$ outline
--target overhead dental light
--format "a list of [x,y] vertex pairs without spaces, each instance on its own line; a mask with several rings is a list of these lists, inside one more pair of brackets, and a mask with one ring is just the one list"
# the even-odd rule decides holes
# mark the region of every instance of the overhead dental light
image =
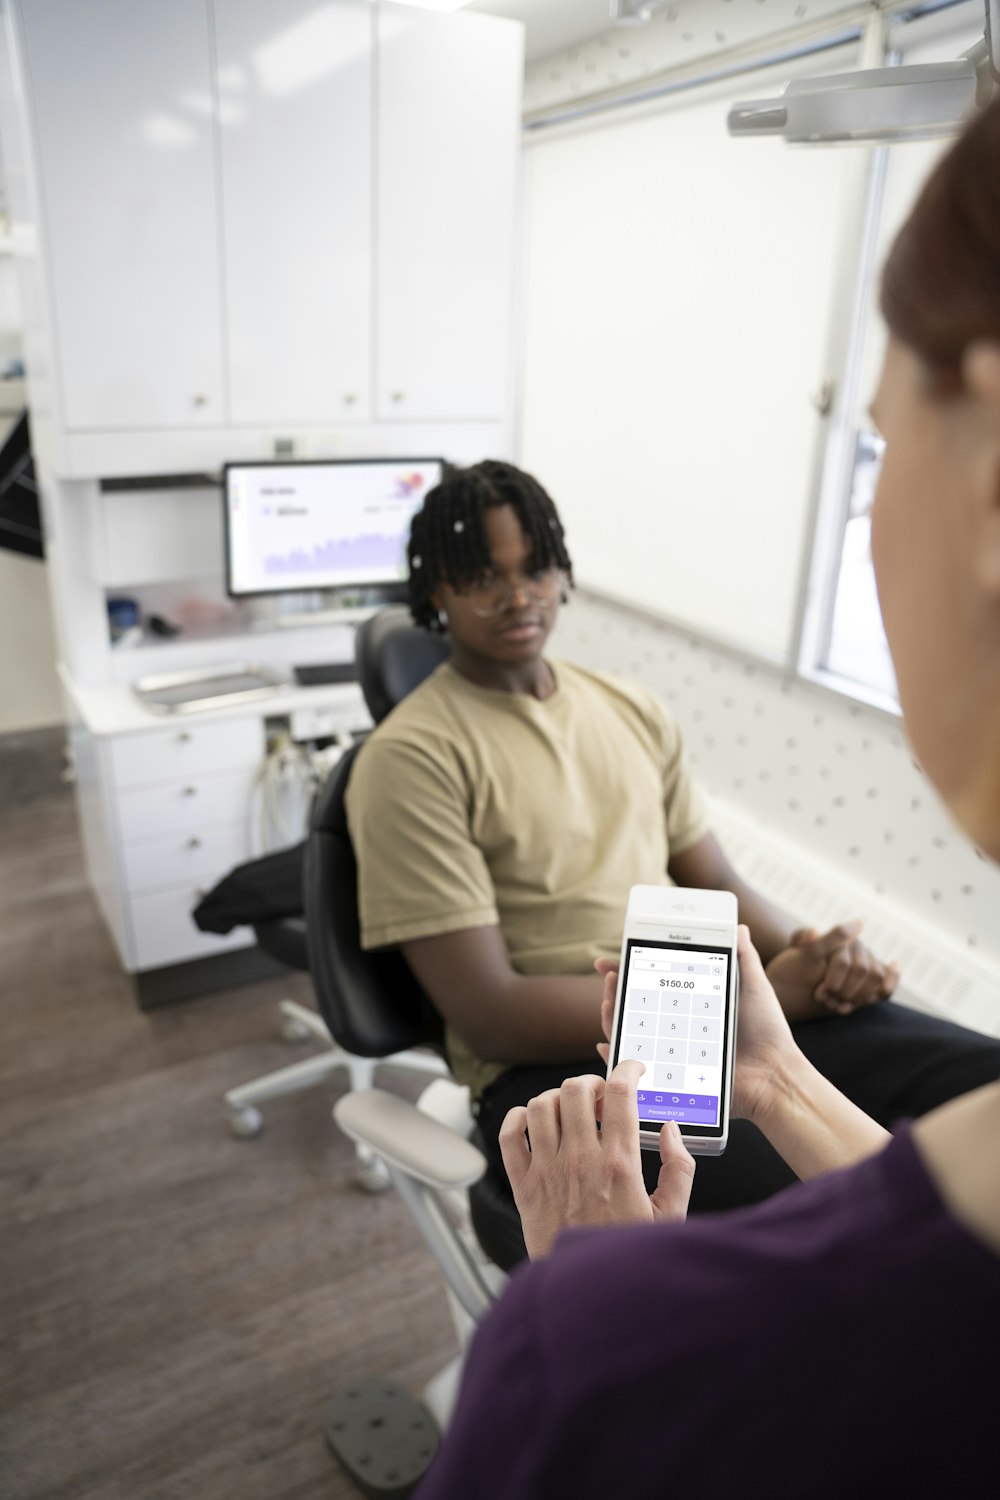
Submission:
[[954,62],[883,67],[864,67],[849,73],[792,81],[777,98],[735,103],[728,114],[728,129],[732,135],[779,135],[791,143],[885,143],[924,139],[954,133],[973,108],[987,104],[1000,78],[1000,0],[985,0],[986,20],[984,38]]

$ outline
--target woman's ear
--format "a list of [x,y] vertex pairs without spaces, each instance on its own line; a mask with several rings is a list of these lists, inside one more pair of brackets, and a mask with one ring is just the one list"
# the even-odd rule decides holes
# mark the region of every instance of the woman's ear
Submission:
[[973,405],[973,421],[967,430],[966,439],[974,447],[970,457],[974,484],[973,507],[976,576],[986,592],[1000,599],[1000,342],[982,339],[969,346],[962,360],[963,386]]

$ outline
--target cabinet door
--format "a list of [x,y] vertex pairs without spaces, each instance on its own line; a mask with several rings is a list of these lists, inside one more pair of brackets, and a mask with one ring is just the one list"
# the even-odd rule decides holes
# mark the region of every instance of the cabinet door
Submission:
[[371,175],[372,9],[367,0],[339,0],[318,7],[314,0],[215,0],[231,414],[235,423],[370,421],[371,311]]
[[513,260],[523,44],[521,25],[492,17],[440,15],[389,5],[380,7],[377,70],[378,235],[377,396],[379,419],[498,419],[505,413],[510,376]]
[[72,430],[214,425],[223,421],[221,328],[214,167],[213,110],[206,0],[170,0],[169,4],[137,4],[135,0],[21,0],[51,278],[60,383],[66,426]]

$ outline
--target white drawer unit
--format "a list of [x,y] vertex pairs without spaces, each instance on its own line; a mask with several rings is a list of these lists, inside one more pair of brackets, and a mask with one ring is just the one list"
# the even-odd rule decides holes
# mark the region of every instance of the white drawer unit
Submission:
[[234,768],[209,775],[196,775],[120,792],[117,801],[121,839],[127,842],[177,830],[192,833],[216,824],[225,824],[249,819],[251,796],[257,770],[255,766]]
[[169,834],[126,843],[122,850],[126,884],[130,893],[135,894],[181,884],[193,884],[207,890],[233,868],[251,858],[249,820],[245,815],[239,822],[201,827],[194,831],[174,829]]
[[251,945],[255,940],[251,928],[238,928],[226,936],[201,933],[192,922],[191,912],[200,897],[199,885],[195,883],[132,897],[128,904],[135,954],[135,967],[139,970],[155,969],[187,960],[202,958]]
[[[261,717],[247,717],[202,723],[184,723],[144,733],[116,736],[110,741],[113,780],[118,789],[143,786],[169,779],[257,765],[264,755],[264,727]],[[224,815],[214,821],[224,821]]]
[[146,729],[100,735],[100,808],[94,807],[104,830],[88,842],[88,865],[113,871],[112,929],[126,969],[139,975],[252,945],[254,938],[249,928],[224,937],[199,932],[190,915],[200,896],[234,868],[252,857],[251,830],[255,784],[265,753],[265,726],[263,714],[241,714],[198,721],[175,720]]

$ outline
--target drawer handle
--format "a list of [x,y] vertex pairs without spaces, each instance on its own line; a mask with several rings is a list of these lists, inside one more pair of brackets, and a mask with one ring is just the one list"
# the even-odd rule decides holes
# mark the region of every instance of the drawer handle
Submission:
[[202,840],[197,837],[192,837],[187,842],[186,847],[189,849],[199,849],[202,845]]
[[178,743],[189,743],[192,737],[191,733],[186,731],[182,731],[177,736]]
[[187,786],[183,788],[182,796],[191,797],[197,795],[197,788],[193,786]]

